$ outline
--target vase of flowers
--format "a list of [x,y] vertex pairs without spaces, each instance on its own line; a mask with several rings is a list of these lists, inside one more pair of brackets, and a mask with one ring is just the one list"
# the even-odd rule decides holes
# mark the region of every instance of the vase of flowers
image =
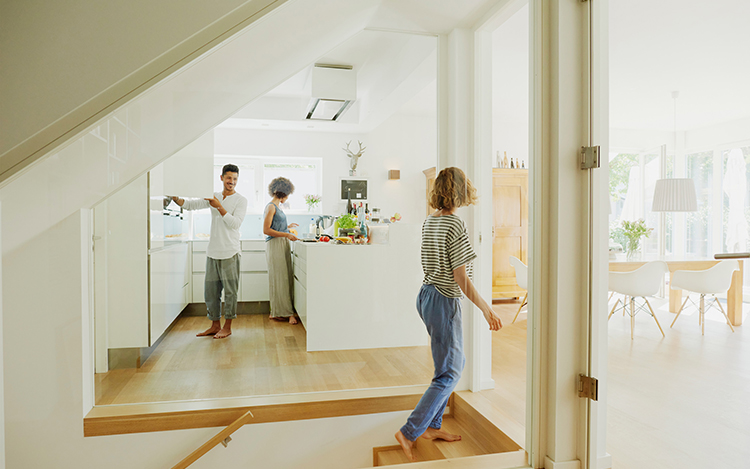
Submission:
[[610,234],[610,238],[622,245],[627,254],[627,260],[632,261],[639,260],[641,253],[641,239],[645,237],[649,237],[654,228],[647,228],[644,219],[639,219],[635,221],[622,221],[620,226],[614,228]]
[[320,195],[306,194],[304,197],[306,203],[308,207],[308,212],[312,212],[317,206],[320,202],[322,198]]

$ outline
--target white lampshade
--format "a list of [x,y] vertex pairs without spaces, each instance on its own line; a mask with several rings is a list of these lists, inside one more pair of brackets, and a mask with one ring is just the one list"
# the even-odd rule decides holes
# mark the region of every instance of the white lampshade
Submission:
[[697,211],[697,200],[694,179],[686,178],[672,178],[670,179],[660,179],[656,181],[654,196],[653,200],[652,211],[657,212],[690,212]]

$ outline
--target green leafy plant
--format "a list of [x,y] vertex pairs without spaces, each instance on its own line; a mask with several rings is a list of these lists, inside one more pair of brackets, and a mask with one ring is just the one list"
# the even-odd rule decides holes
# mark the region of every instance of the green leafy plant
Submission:
[[615,226],[610,232],[610,238],[623,246],[629,259],[639,249],[641,237],[649,237],[654,228],[647,228],[644,219],[639,219],[635,221],[622,221],[620,226]]
[[346,214],[338,217],[339,229],[349,229],[357,227],[357,222],[354,217],[350,214]]

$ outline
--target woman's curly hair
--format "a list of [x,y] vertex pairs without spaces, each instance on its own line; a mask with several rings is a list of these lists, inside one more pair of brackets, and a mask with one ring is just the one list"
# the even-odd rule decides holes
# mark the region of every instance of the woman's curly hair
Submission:
[[438,210],[447,210],[475,204],[477,201],[476,189],[460,168],[454,167],[450,167],[442,169],[436,179],[432,190],[429,197],[429,205]]
[[277,177],[271,181],[268,187],[268,192],[270,196],[275,197],[281,199],[288,196],[294,192],[295,188],[294,184],[288,179],[283,177]]

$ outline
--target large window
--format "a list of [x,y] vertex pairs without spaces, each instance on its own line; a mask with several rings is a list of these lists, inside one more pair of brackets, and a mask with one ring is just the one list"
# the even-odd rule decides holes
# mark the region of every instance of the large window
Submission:
[[714,222],[719,223],[721,211],[716,209],[712,204],[714,155],[713,151],[706,151],[686,155],[686,177],[693,179],[696,190],[698,211],[687,213],[686,222],[686,253],[692,257],[713,257],[713,232],[711,228]]
[[[322,190],[322,160],[318,158],[286,157],[259,157],[216,155],[214,169],[215,175],[214,190],[218,192],[223,189],[219,178],[223,164],[232,163],[240,168],[240,175],[236,191],[248,199],[248,214],[261,214],[270,198],[267,189],[269,184],[275,177],[285,177],[291,180],[295,186],[295,191],[289,198],[284,212],[291,214],[309,213],[304,198],[306,194],[320,195]],[[322,209],[320,203],[314,213],[319,213]]]

